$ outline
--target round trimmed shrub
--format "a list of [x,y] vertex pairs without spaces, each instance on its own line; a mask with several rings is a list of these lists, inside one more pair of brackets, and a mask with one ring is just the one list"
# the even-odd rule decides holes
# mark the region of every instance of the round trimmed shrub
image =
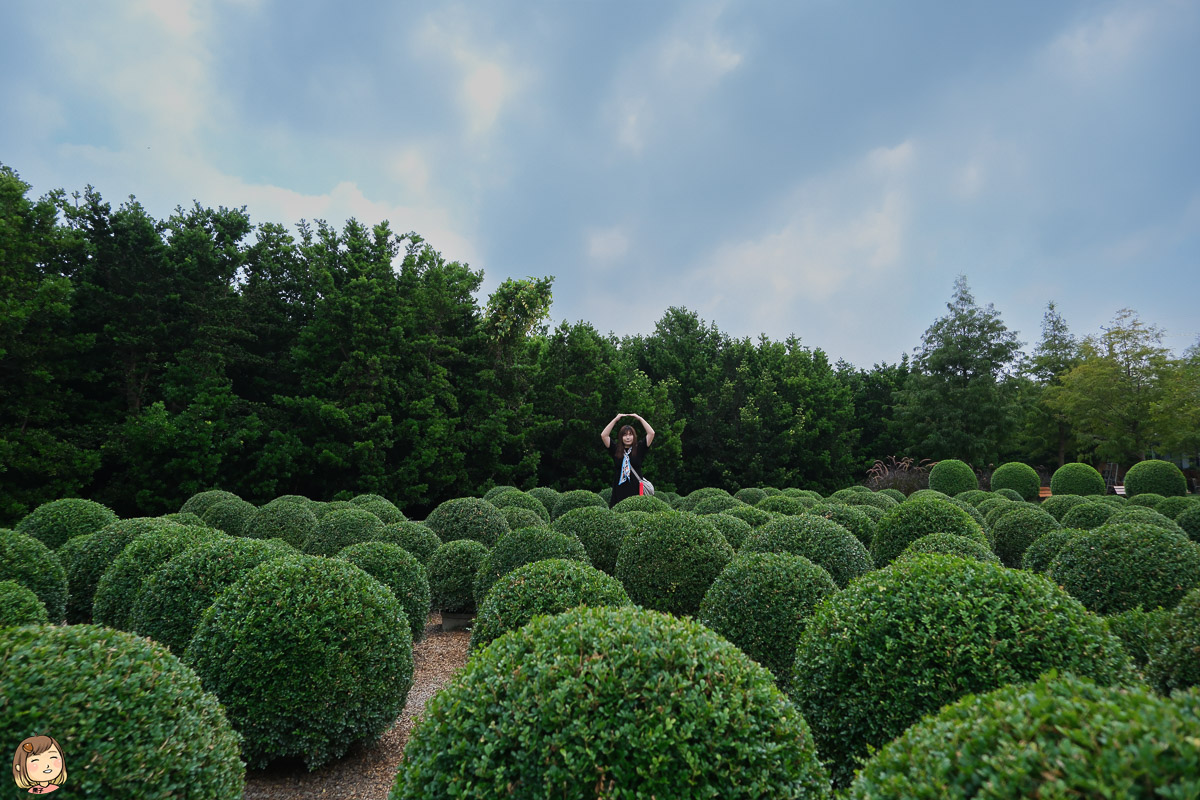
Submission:
[[488,500],[497,508],[502,510],[506,508],[521,508],[537,515],[542,524],[550,523],[550,513],[542,502],[520,490],[510,489],[494,496]]
[[746,505],[742,500],[728,496],[719,495],[705,498],[695,505],[693,512],[699,515],[707,515],[719,513],[739,506]]
[[1193,502],[1189,508],[1179,514],[1175,519],[1176,524],[1180,526],[1192,541],[1196,542],[1200,542],[1200,502]]
[[818,501],[805,497],[795,497],[781,494],[779,495],[769,496],[761,500],[754,508],[766,512],[791,516],[796,516],[806,513],[809,508],[816,505]]
[[828,779],[817,758],[803,718],[775,687],[768,672],[702,624],[637,608],[581,608],[553,616],[541,616],[478,652],[455,678],[430,700],[407,745],[389,800],[433,800],[461,796],[466,785],[475,797],[614,797],[616,791],[650,797],[793,798],[828,797]]
[[1003,489],[1009,489],[1017,492],[1021,498],[1027,501],[1032,501],[1038,499],[1040,493],[1041,479],[1037,472],[1029,465],[1019,462],[1008,462],[996,468],[991,477],[991,491],[996,492]]
[[1022,505],[1001,516],[992,527],[994,542],[994,550],[1004,565],[1013,568],[1020,568],[1025,551],[1029,546],[1044,534],[1062,527],[1055,518],[1038,507]]
[[1159,608],[1149,611],[1138,607],[1105,617],[1112,633],[1121,639],[1126,651],[1136,665],[1144,671],[1154,651],[1160,646],[1163,626],[1170,617],[1172,612]]
[[590,506],[571,510],[554,520],[552,529],[576,538],[582,543],[594,567],[610,575],[614,573],[618,554],[623,540],[632,530],[632,524],[626,515],[619,515],[606,508]]
[[622,584],[633,602],[647,608],[677,615],[695,615],[708,588],[734,555],[733,549],[712,522],[705,517],[679,512],[668,514],[654,514],[649,516],[626,537],[619,551],[614,575]]
[[517,487],[510,485],[497,485],[488,490],[484,494],[483,499],[490,502],[493,498],[505,492],[515,490],[520,491]]
[[390,501],[376,495],[360,495],[349,501],[356,507],[368,511],[380,519],[385,525],[398,523],[408,520],[402,511]]
[[431,558],[427,569],[431,595],[431,607],[441,612],[458,613],[474,613],[476,609],[473,591],[475,577],[488,552],[487,548],[478,541],[467,539],[460,539],[447,542],[438,547]]
[[880,489],[875,493],[889,497],[896,501],[898,503],[904,502],[908,497],[900,490],[888,487],[888,488]]
[[535,512],[528,509],[515,506],[509,506],[500,509],[510,530],[514,531],[520,528],[545,526],[548,522]]
[[39,540],[52,550],[56,549],[73,537],[93,533],[118,520],[117,515],[106,506],[89,500],[77,498],[65,498],[42,504],[18,523],[13,530]]
[[1121,612],[1137,606],[1173,608],[1191,588],[1200,583],[1200,547],[1180,536],[1149,525],[1114,525],[1091,531],[1070,541],[1061,549],[1051,565],[1049,575],[1092,612],[1105,615]]
[[727,490],[717,487],[703,487],[693,491],[681,499],[676,509],[689,512],[694,512],[695,507],[703,500],[713,497],[732,497]]
[[882,493],[862,492],[850,492],[837,499],[850,505],[874,507],[886,512],[899,505],[900,501],[895,500],[891,495]]
[[1078,506],[1090,502],[1082,496],[1071,494],[1055,494],[1043,500],[1039,507],[1061,522],[1066,513]]
[[733,496],[737,499],[748,505],[753,505],[768,495],[764,489],[756,487],[745,487],[735,492]]
[[1104,495],[1090,495],[1085,497],[1090,501],[1101,502],[1115,506],[1119,508],[1125,506],[1127,501],[1124,496],[1113,494],[1106,494]]
[[1155,639],[1156,647],[1151,648],[1147,668],[1147,679],[1160,693],[1169,694],[1176,689],[1187,689],[1200,684],[1200,589],[1192,589],[1173,610],[1164,614]]
[[603,501],[606,507],[609,507],[612,493],[612,487],[606,487],[597,494]]
[[1022,568],[1028,571],[1040,573],[1048,573],[1053,560],[1066,543],[1086,532],[1080,529],[1064,527],[1056,530],[1052,530],[1044,534],[1032,543],[1025,551],[1022,562]]
[[1052,673],[1031,684],[1005,686],[985,695],[967,697],[914,725],[868,762],[849,792],[851,800],[988,797],[994,799],[1113,797],[1149,799],[1194,796],[1200,791],[1200,751],[1195,744],[1196,720],[1177,704],[1157,697],[1139,685],[1100,687],[1090,680]]
[[669,504],[655,496],[634,495],[620,501],[612,507],[612,511],[616,513],[642,512],[655,513],[669,513],[673,511]]
[[241,536],[246,524],[255,514],[257,507],[250,503],[239,498],[220,500],[207,508],[201,518],[207,526],[224,532],[232,536]]
[[1175,496],[1171,497],[1166,497],[1161,500],[1154,506],[1154,510],[1168,518],[1174,520],[1185,511],[1193,507],[1196,502],[1195,498],[1187,496]]
[[364,509],[355,507],[337,510],[329,513],[320,518],[315,532],[305,542],[302,549],[306,554],[332,557],[346,547],[363,542],[376,540],[384,532],[384,523],[375,515]]
[[741,506],[722,512],[724,514],[746,522],[753,527],[757,527],[774,519],[777,515],[771,512],[763,510],[759,508],[750,506]]
[[0,663],[4,663],[4,694],[0,706],[0,736],[4,742],[17,743],[34,730],[55,736],[63,750],[68,773],[64,794],[71,797],[153,800],[184,797],[205,800],[243,797],[245,770],[239,757],[238,740],[217,698],[203,690],[196,675],[160,646],[141,637],[92,625],[22,627],[0,630]]
[[553,513],[554,505],[560,493],[556,490],[550,487],[534,487],[526,492],[526,494],[539,500],[543,505],[547,513],[547,519],[551,518]]
[[1112,504],[1103,502],[1089,501],[1068,510],[1061,520],[1062,527],[1090,530],[1100,527],[1104,524],[1120,509]]
[[319,521],[332,512],[337,511],[351,509],[356,509],[359,507],[347,500],[337,500],[328,502],[316,503],[310,508]]
[[992,489],[994,494],[1007,500],[1015,502],[1021,502],[1025,500],[1021,493],[1011,488],[1001,488],[999,489]]
[[1181,470],[1173,463],[1161,460],[1146,460],[1133,465],[1125,474],[1124,481],[1126,498],[1145,493],[1154,493],[1165,497],[1174,496],[1182,496],[1187,494],[1187,481]]
[[1149,509],[1156,510],[1159,503],[1167,498],[1162,495],[1151,492],[1147,492],[1141,494],[1129,496],[1127,505],[1137,507],[1144,507]]
[[943,500],[951,500],[950,495],[930,488],[920,489],[913,492],[908,499],[912,499],[927,498],[931,497]]
[[967,512],[948,501],[935,498],[910,499],[887,512],[877,525],[870,552],[875,565],[881,567],[889,563],[914,541],[931,533],[949,533],[974,539],[987,546],[987,538],[984,531]]
[[[837,490],[830,495],[828,499],[837,500],[843,500],[847,497],[857,494],[870,494],[871,490],[867,487],[862,485],[855,485]],[[818,493],[812,492],[816,496],[813,498],[819,501],[823,499]],[[811,490],[796,490],[799,491],[807,491],[811,492]]]
[[[552,518],[557,519],[573,509],[591,506],[609,508],[607,497],[592,491],[579,489],[561,493],[555,502]],[[611,486],[607,489],[611,493]]]
[[979,489],[971,489],[953,495],[952,498],[966,502],[974,506],[978,506],[978,504],[992,496],[989,492]]
[[257,509],[246,522],[241,535],[253,539],[280,539],[297,548],[301,548],[316,532],[318,525],[317,517],[303,504],[296,502],[275,500]]
[[216,693],[231,722],[243,738],[243,756],[250,768],[260,768],[276,758],[300,757],[311,770],[344,754],[354,742],[372,742],[392,726],[404,705],[414,675],[410,624],[396,598],[381,584],[354,565],[337,559],[300,558],[271,561],[259,565],[221,595],[202,618],[184,657],[209,691]]
[[988,497],[976,504],[976,510],[985,516],[991,512],[995,507],[1008,504],[1014,502],[1008,498],[992,493],[988,493]]
[[49,624],[46,606],[30,588],[13,580],[0,580],[0,628],[30,625]]
[[148,577],[129,614],[129,631],[152,638],[181,658],[202,615],[213,603],[219,594],[261,563],[274,559],[300,556],[296,550],[281,540],[256,540],[228,537],[221,537],[195,545],[172,557]]
[[278,503],[291,502],[300,504],[311,511],[319,503],[305,496],[293,494],[279,496],[270,501],[267,505],[274,503]]
[[949,502],[962,509],[984,530],[986,535],[989,531],[986,526],[985,519],[975,506],[966,501],[955,498],[949,498]]
[[[655,496],[659,497],[668,503],[672,508],[677,510],[680,497],[677,493],[667,490],[656,490]],[[611,488],[609,488],[609,493],[611,497]],[[610,498],[606,497],[606,502]]]
[[506,574],[495,583],[481,603],[472,630],[469,649],[474,650],[484,647],[507,632],[519,629],[541,614],[558,614],[581,605],[593,607],[608,606],[630,606],[631,602],[619,581],[587,564],[574,560],[551,558],[526,564]]
[[1132,668],[1120,644],[1103,622],[1056,586],[1042,577],[992,564],[949,556],[930,555],[899,562],[864,576],[820,605],[806,628],[797,649],[791,695],[812,729],[817,746],[833,775],[835,786],[846,787],[871,748],[880,748],[922,717],[966,694],[984,692],[1005,684],[1030,680],[1052,668],[1089,675],[1106,684],[1132,678]]
[[473,592],[477,608],[496,581],[517,567],[548,558],[559,558],[577,561],[592,565],[583,544],[575,537],[544,527],[517,529],[502,538],[484,559],[477,572],[473,587]]
[[202,518],[191,512],[174,512],[176,513],[165,514],[155,518],[187,526],[209,527]]
[[929,489],[941,492],[948,496],[952,497],[960,493],[973,490],[978,490],[978,478],[974,470],[963,461],[955,459],[945,459],[934,464],[928,475]]
[[706,515],[710,521],[714,524],[734,550],[738,550],[752,529],[750,524],[738,518],[723,512],[716,514]]
[[1107,491],[1107,487],[1103,477],[1095,468],[1088,464],[1075,462],[1064,464],[1052,474],[1050,484],[1051,496],[1060,495],[1104,495]]
[[415,556],[397,545],[380,541],[370,541],[349,546],[338,553],[337,558],[350,562],[387,587],[399,602],[410,624],[411,638],[414,643],[423,640],[431,606],[431,593],[426,569]]
[[442,543],[438,536],[427,526],[422,523],[409,521],[386,525],[374,540],[394,544],[409,552],[424,566],[428,567],[433,554]]
[[926,555],[948,555],[973,559],[978,561],[998,564],[1002,562],[998,556],[978,541],[957,535],[944,533],[934,533],[922,537],[909,544],[901,554],[894,559],[893,563]]
[[[825,499],[820,493],[810,489],[801,489],[797,487],[790,487],[783,490],[782,495],[811,499],[815,502],[819,502]],[[840,490],[844,494],[870,494],[871,492],[867,486],[856,485]]]
[[464,539],[478,541],[486,547],[492,547],[499,538],[510,531],[502,513],[488,501],[477,498],[466,497],[445,501],[435,508],[425,520],[425,524],[435,532],[443,543]]
[[65,570],[52,550],[39,539],[14,531],[0,532],[0,581],[12,580],[33,592],[44,605],[50,621],[57,623],[65,618],[68,593],[68,582]]
[[737,555],[717,577],[701,603],[698,619],[737,646],[750,657],[770,671],[782,689],[790,682],[797,643],[807,621],[820,601],[836,592],[838,588],[828,572],[805,557],[787,553],[754,552]]
[[984,528],[985,532],[990,532],[1001,517],[1020,508],[1034,507],[1030,504],[1027,504],[1022,501],[1007,501],[1004,503],[993,506],[986,514],[984,518]]
[[1106,521],[1104,525],[1133,524],[1151,525],[1186,537],[1186,532],[1175,522],[1150,508],[1131,505],[1120,509]]
[[877,527],[878,523],[886,513],[884,510],[875,506],[858,504],[853,506],[866,514]]
[[850,531],[865,547],[869,548],[876,532],[876,524],[864,509],[871,506],[853,506],[838,502],[821,502],[809,509],[808,513],[830,519]]
[[180,508],[180,513],[192,513],[202,518],[209,508],[219,502],[232,499],[240,499],[236,494],[223,490],[212,489],[200,492],[191,496]]
[[763,552],[788,553],[805,557],[829,572],[838,587],[845,587],[855,578],[871,570],[873,563],[869,553],[859,540],[845,528],[832,520],[810,514],[798,517],[781,518],[752,531],[743,543],[741,553]]
[[130,542],[140,534],[174,529],[181,526],[162,518],[143,517],[120,520],[92,534],[77,538],[69,547],[60,548],[60,554],[66,549],[69,560],[63,564],[66,571],[68,586],[66,617],[68,623],[75,624],[91,621],[95,591],[102,576]]

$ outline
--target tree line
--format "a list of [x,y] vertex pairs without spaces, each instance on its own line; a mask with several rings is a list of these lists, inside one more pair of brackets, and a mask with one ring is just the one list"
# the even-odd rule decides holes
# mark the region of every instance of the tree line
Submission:
[[685,308],[669,308],[650,334],[617,338],[584,322],[548,324],[553,277],[506,280],[482,304],[476,299],[483,273],[446,259],[416,233],[397,234],[386,224],[253,224],[245,209],[180,208],[158,221],[132,198],[115,209],[90,187],[80,194],[55,191],[35,200],[14,170],[0,166],[0,525],[10,524],[43,501],[81,495],[104,502],[125,516],[172,511],[196,491],[219,486],[258,503],[286,493],[325,499],[366,492],[387,496],[418,517],[443,500],[497,485],[604,488],[612,467],[599,448],[598,428],[618,409],[636,409],[660,433],[647,465],[657,485],[685,493],[701,486],[800,486],[829,491],[859,480],[875,459],[894,454],[935,459],[957,457],[979,466],[1013,458],[1036,464],[1075,459],[1133,461],[1155,450],[1194,454],[1200,447],[1200,346],[1175,359],[1161,346],[1162,332],[1124,310],[1102,335],[1075,339],[1051,304],[1040,343],[1027,358],[992,306],[979,307],[960,278],[946,315],[931,326],[911,359],[859,369],[791,336],[784,341],[731,337]]

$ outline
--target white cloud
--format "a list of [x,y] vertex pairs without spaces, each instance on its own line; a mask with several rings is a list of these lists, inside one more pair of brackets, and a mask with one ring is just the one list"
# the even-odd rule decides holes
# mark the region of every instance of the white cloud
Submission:
[[1100,17],[1089,20],[1063,33],[1051,43],[1048,52],[1051,61],[1072,77],[1090,81],[1106,78],[1143,53],[1148,46],[1158,22],[1156,10],[1149,2],[1116,9]]
[[592,231],[587,238],[587,254],[593,261],[604,262],[612,262],[624,257],[628,253],[630,242],[627,234],[620,226]]

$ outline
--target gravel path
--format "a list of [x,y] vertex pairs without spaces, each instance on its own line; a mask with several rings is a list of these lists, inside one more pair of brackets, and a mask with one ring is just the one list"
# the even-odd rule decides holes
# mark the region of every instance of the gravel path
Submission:
[[436,612],[429,617],[425,638],[414,647],[414,680],[404,709],[394,725],[374,745],[355,747],[342,759],[310,773],[298,759],[278,762],[267,769],[247,771],[245,800],[307,800],[311,798],[357,800],[385,800],[392,785],[410,732],[425,704],[466,661],[470,632],[463,630],[442,632],[440,614]]

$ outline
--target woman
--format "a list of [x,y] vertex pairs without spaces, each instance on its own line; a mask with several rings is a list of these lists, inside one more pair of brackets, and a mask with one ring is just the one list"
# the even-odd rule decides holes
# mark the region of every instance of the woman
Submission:
[[[642,474],[642,462],[654,439],[655,433],[650,424],[637,414],[617,414],[601,432],[600,437],[604,446],[614,458],[615,471],[610,502],[610,508],[625,498],[639,494],[639,479],[634,473]],[[627,424],[622,426],[616,439],[610,439],[610,435],[615,425],[623,417],[631,417],[640,422],[646,432],[644,438],[638,442],[634,426]]]

